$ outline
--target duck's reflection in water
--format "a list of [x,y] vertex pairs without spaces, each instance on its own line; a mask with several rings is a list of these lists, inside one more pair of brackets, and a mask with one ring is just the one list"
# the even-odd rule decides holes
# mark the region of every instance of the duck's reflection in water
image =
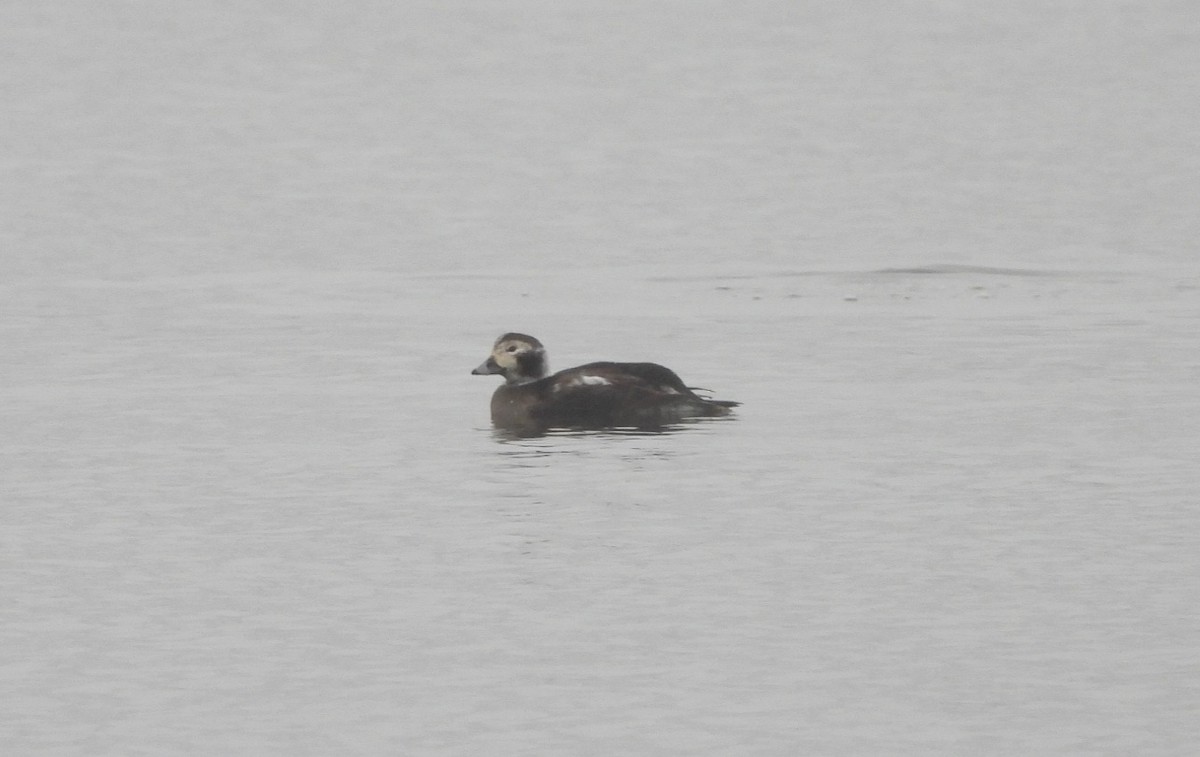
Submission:
[[494,427],[488,430],[496,442],[503,444],[513,444],[535,440],[569,439],[588,438],[613,439],[633,437],[661,437],[682,433],[701,433],[711,424],[733,422],[735,417],[726,416],[722,417],[681,419],[673,423],[651,426],[606,427],[602,428],[550,428],[537,426],[517,427]]

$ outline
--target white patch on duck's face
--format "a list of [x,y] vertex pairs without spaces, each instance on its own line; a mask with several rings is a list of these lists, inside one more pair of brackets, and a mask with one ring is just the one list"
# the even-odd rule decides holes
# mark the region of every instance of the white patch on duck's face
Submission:
[[580,375],[561,385],[555,386],[555,392],[564,388],[568,388],[580,386],[610,386],[612,382],[605,378],[600,376],[590,375]]
[[495,345],[492,356],[498,365],[507,370],[515,369],[518,365],[517,360],[520,355],[539,351],[527,342],[516,340],[506,340]]

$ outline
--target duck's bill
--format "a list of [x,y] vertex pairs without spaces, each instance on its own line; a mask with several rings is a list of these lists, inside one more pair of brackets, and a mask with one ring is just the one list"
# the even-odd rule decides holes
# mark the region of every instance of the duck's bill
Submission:
[[497,374],[503,371],[493,358],[489,357],[486,361],[471,371],[471,375],[484,375]]

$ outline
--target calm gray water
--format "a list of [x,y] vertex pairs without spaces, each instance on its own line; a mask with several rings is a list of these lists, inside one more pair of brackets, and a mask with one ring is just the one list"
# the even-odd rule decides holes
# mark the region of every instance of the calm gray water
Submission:
[[[331,754],[505,755],[1084,754],[1191,755],[1200,741],[1200,143],[1200,6],[1179,2],[854,3],[520,3],[184,4],[8,2],[0,13],[0,171],[0,753],[16,755]],[[486,411],[495,380],[468,375],[504,330],[533,332],[559,368],[595,359],[659,360],[720,397],[744,401],[736,418],[691,424],[669,434],[558,434],[516,441],[492,434]]]

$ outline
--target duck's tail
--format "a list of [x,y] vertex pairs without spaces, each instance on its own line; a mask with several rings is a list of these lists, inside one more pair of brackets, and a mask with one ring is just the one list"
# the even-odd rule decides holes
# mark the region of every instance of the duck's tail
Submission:
[[[694,394],[694,396],[706,404],[713,405],[728,409],[740,406],[742,403],[737,401],[719,400],[711,398],[712,390],[700,387],[687,387],[688,390]],[[696,394],[702,392],[707,394]]]

